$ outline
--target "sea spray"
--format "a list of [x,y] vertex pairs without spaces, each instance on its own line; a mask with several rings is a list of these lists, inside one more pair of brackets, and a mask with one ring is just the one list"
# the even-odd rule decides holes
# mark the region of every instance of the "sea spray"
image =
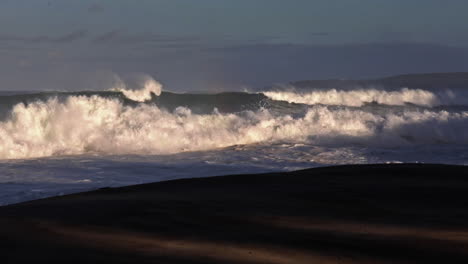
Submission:
[[[392,101],[382,101],[377,95],[370,99],[359,93],[343,101],[310,101],[305,104],[274,100],[263,95],[244,93],[198,94],[162,92],[158,97],[158,85],[151,85],[151,79],[146,77],[147,82],[124,81],[97,85],[101,89],[68,92],[0,93],[0,205],[105,187],[112,187],[182,178],[292,170],[341,164],[363,164],[403,162],[413,163],[418,162],[468,165],[468,107],[466,90],[458,89],[448,91],[443,89],[429,91],[432,95],[414,90],[379,90],[379,92],[394,92]],[[125,89],[143,93],[141,97],[125,93]],[[297,89],[295,97],[311,92]]]
[[162,90],[162,84],[155,80],[151,76],[144,74],[135,74],[127,77],[124,82],[119,76],[115,75],[116,81],[114,85],[115,86],[110,89],[114,91],[119,91],[123,93],[128,99],[139,102],[143,102],[148,101],[152,99],[152,94],[159,96]]
[[310,91],[298,91],[293,89],[282,91],[265,91],[261,93],[274,100],[286,101],[290,103],[295,103],[313,105],[317,104],[330,105],[338,105],[359,107],[369,103],[375,103],[389,105],[399,105],[412,104],[429,107],[433,107],[439,105],[450,105],[467,103],[465,93],[461,96],[457,97],[453,90],[444,90],[436,92],[427,90],[402,88],[403,89],[392,91],[388,91],[376,89],[362,89],[344,90],[330,89],[322,90],[318,89]]
[[193,114],[188,108],[180,107],[173,111],[162,110],[155,104],[140,104],[133,106],[124,105],[120,99],[91,96],[70,96],[64,101],[56,98],[27,104],[20,103],[14,106],[9,118],[0,123],[0,159],[28,158],[63,155],[74,155],[95,153],[111,155],[118,154],[170,154],[189,151],[210,150],[235,145],[283,141],[290,142],[304,142],[317,145],[341,145],[358,144],[370,146],[397,146],[411,144],[437,144],[441,143],[468,144],[468,112],[451,113],[446,111],[413,111],[374,113],[363,111],[358,109],[321,106],[311,106],[302,116],[276,115],[263,108],[256,111],[244,111],[237,113],[229,113]]

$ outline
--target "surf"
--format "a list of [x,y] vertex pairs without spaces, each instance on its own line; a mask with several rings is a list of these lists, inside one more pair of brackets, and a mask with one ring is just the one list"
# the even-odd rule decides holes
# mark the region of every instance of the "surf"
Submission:
[[14,106],[8,118],[0,123],[0,159],[30,158],[63,155],[76,155],[89,153],[108,154],[170,154],[190,151],[207,150],[236,145],[283,141],[292,142],[306,142],[320,145],[335,144],[399,145],[425,143],[433,144],[438,143],[468,144],[468,136],[465,132],[468,127],[468,112],[452,113],[445,111],[432,111],[390,112],[379,114],[355,109],[335,108],[324,106],[309,107],[303,115],[299,116],[273,114],[265,107],[255,111],[248,110],[235,113],[220,113],[215,109],[209,114],[193,114],[189,108],[178,107],[172,111],[159,108],[156,104],[125,105],[121,100],[114,98],[106,98],[96,95],[82,96],[68,96],[64,101],[57,98],[25,104],[21,103]]
[[382,89],[371,88],[367,89],[360,88],[347,90],[329,89],[315,89],[311,91],[303,90],[303,91],[292,88],[282,91],[281,90],[265,91],[261,93],[274,100],[285,101],[291,103],[295,103],[313,105],[317,104],[350,106],[359,107],[369,103],[374,103],[388,105],[395,105],[402,106],[407,104],[411,104],[428,107],[444,105],[458,105],[467,103],[463,96],[456,94],[458,91],[451,90],[433,91],[417,89],[402,88],[398,90],[387,91]]

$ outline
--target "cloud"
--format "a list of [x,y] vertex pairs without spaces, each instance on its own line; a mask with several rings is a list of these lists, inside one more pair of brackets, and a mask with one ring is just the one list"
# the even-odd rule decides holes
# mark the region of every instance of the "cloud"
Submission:
[[91,13],[96,13],[94,14],[102,13],[106,10],[103,5],[96,3],[93,4],[88,7],[88,12]]
[[368,78],[407,73],[430,72],[463,71],[468,71],[468,48],[461,48],[423,43],[370,43],[362,44],[324,45],[276,44],[236,45],[221,47],[207,48],[203,54],[217,54],[219,68],[233,76],[233,80],[238,79],[254,86],[259,86],[277,82],[282,83],[297,80],[339,78]]
[[103,13],[105,10],[104,6],[100,5],[102,4],[95,3],[88,7],[87,11],[90,13]]
[[[327,45],[271,44],[239,45],[235,43],[208,43],[201,42],[200,46],[189,43],[185,49],[176,52],[162,48],[165,44],[151,45],[135,48],[130,45],[122,45],[112,49],[105,45],[60,45],[38,49],[10,51],[0,54],[0,78],[4,87],[11,89],[29,87],[33,89],[82,89],[89,86],[79,84],[88,80],[79,75],[84,72],[94,72],[98,70],[108,70],[119,73],[147,72],[162,80],[168,89],[181,91],[194,90],[206,90],[212,87],[222,87],[227,90],[235,90],[244,85],[261,88],[273,83],[284,83],[301,80],[339,78],[371,78],[406,73],[462,71],[468,71],[468,48],[459,48],[421,43],[384,43]],[[105,39],[110,39],[123,33],[118,31],[108,35]],[[4,43],[6,47],[24,47],[15,43]],[[97,36],[90,33],[89,40]]]
[[62,52],[57,50],[52,50],[47,52],[47,56],[52,59],[56,59],[64,57],[63,56]]
[[83,30],[78,30],[62,36],[55,39],[54,41],[57,42],[72,42],[83,38],[86,37],[87,33],[87,31]]
[[328,32],[312,32],[308,34],[311,37],[325,37],[330,35],[332,33]]
[[22,68],[29,67],[33,65],[32,62],[29,61],[24,59],[22,59],[18,61],[18,66]]
[[[41,47],[37,44],[62,44],[73,43],[81,40],[85,40],[98,45],[108,45],[119,46],[145,44],[157,46],[158,48],[169,49],[192,48],[202,46],[204,39],[197,36],[181,36],[147,33],[130,34],[120,30],[114,30],[98,34],[91,35],[87,30],[82,29],[69,32],[65,34],[56,36],[50,35],[40,35],[32,36],[13,34],[0,34],[0,48],[5,49],[8,47],[23,47],[36,48]],[[24,45],[17,45],[19,44],[26,44]]]
[[7,35],[0,35],[0,42],[12,42],[35,43],[67,43],[82,39],[86,37],[87,33],[85,30],[78,30],[66,34],[61,36],[55,37],[45,35],[33,36]]
[[99,43],[103,43],[108,42],[112,40],[114,40],[119,37],[120,30],[114,30],[105,33],[98,36],[94,39],[94,42]]
[[48,36],[42,35],[30,37],[25,36],[13,35],[0,35],[0,42],[23,42],[28,43],[47,42],[52,41],[52,39]]
[[101,34],[94,38],[93,42],[102,44],[106,43],[121,44],[126,44],[149,43],[170,44],[179,43],[189,43],[197,42],[201,40],[201,38],[196,36],[174,36],[158,34],[151,33],[141,34],[126,34],[120,30],[114,30]]

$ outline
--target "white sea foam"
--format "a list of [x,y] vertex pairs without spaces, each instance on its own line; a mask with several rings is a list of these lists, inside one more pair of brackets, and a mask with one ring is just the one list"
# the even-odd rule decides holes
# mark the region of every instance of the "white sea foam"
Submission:
[[311,107],[303,117],[295,118],[288,115],[274,116],[268,110],[248,111],[237,114],[221,114],[217,112],[206,115],[192,114],[188,108],[179,107],[173,113],[162,110],[154,105],[142,104],[136,107],[124,106],[120,100],[98,97],[70,96],[64,102],[54,98],[44,102],[38,101],[27,105],[19,104],[14,107],[9,118],[0,123],[0,159],[9,159],[94,153],[105,154],[168,154],[189,151],[216,149],[233,145],[280,141],[313,143],[318,145],[335,144],[393,145],[427,143],[447,143],[468,144],[468,112],[454,113],[443,111],[434,111],[375,114],[358,110],[342,109],[334,109],[323,106]]
[[126,97],[134,101],[143,102],[151,100],[153,93],[157,96],[161,95],[162,88],[162,84],[155,80],[150,76],[145,74],[140,74],[129,77],[125,82],[116,75],[114,75],[115,81],[114,87],[110,90],[121,91]]
[[380,104],[393,105],[404,105],[407,103],[430,107],[445,104],[458,104],[467,99],[463,98],[459,98],[450,90],[435,92],[419,89],[412,89],[404,88],[394,91],[389,91],[374,89],[337,90],[335,89],[307,91],[302,92],[296,91],[266,91],[262,93],[274,100],[286,101],[290,103],[297,103],[313,105],[317,104],[332,105],[339,105],[359,107],[367,103],[376,102]]

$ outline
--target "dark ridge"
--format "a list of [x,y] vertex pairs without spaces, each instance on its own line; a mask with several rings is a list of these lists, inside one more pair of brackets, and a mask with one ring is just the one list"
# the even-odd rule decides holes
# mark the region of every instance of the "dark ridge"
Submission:
[[411,164],[354,165],[304,170],[295,172],[229,176],[178,180],[120,188],[107,188],[96,191],[34,201],[0,208],[0,259],[5,263],[137,263],[468,263],[468,210],[466,210],[468,186],[468,167],[461,166]]

